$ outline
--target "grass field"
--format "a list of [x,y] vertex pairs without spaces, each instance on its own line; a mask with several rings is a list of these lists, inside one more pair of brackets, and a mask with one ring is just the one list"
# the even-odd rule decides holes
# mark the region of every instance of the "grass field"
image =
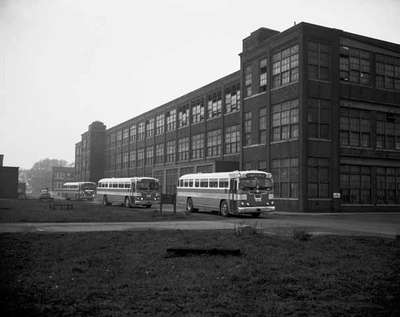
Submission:
[[[400,316],[400,240],[386,240],[381,238],[315,237],[307,242],[289,238],[270,237],[258,234],[235,235],[233,231],[216,232],[158,231],[137,232],[117,232],[58,234],[0,234],[0,305],[7,315],[42,316],[117,316],[147,315],[152,316],[184,315],[197,316]],[[207,256],[167,257],[166,250],[170,247],[211,247],[240,248],[243,256]]]
[[32,199],[26,200],[1,199],[0,202],[0,223],[11,222],[126,222],[130,221],[134,222],[138,221],[187,220],[193,218],[197,220],[215,219],[215,216],[207,214],[198,214],[186,215],[182,212],[172,213],[172,205],[165,206],[164,210],[170,210],[161,216],[159,212],[159,206],[155,205],[153,209],[141,208],[127,208],[119,206],[103,206],[98,203],[72,201],[74,208],[69,210],[61,209],[53,210],[49,208],[49,202]]

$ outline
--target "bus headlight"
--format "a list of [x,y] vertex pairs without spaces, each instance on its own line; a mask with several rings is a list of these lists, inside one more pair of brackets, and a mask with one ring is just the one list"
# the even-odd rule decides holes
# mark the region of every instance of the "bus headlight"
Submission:
[[240,203],[241,206],[244,206],[245,204],[242,200]]
[[248,202],[245,204],[248,206],[250,206],[250,203]]

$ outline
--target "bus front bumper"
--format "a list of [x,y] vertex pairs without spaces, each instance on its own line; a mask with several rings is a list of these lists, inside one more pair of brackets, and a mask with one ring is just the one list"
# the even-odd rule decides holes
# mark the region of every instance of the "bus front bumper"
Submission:
[[275,206],[246,206],[244,207],[238,207],[238,213],[241,214],[246,214],[255,213],[266,212],[275,211]]
[[154,200],[148,199],[150,200],[144,199],[146,200],[136,200],[134,201],[135,205],[142,206],[148,206],[154,204],[160,204],[160,200]]

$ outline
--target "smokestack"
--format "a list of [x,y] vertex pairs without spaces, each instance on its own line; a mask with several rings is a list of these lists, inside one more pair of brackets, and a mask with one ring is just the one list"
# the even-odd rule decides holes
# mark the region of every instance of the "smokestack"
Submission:
[[0,154],[0,167],[3,167],[3,161],[4,155],[2,154]]

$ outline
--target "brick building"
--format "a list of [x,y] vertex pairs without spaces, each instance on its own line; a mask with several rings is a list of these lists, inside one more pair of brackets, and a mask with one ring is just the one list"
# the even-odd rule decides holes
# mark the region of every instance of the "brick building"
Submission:
[[0,154],[0,198],[17,198],[18,196],[18,179],[19,167],[13,167],[3,166],[3,162],[4,156],[3,154]]
[[51,190],[58,195],[61,190],[64,183],[74,181],[75,177],[74,175],[75,171],[75,167],[67,167],[57,166],[52,168]]
[[[203,172],[242,169],[258,169],[272,171],[274,178],[277,210],[313,210],[335,211],[358,210],[400,210],[400,45],[316,25],[301,23],[281,32],[261,27],[243,40],[243,49],[240,55],[240,70],[134,118],[106,130],[105,126],[98,122],[93,123],[76,146],[76,167],[81,180],[96,180],[102,177],[141,175],[154,176],[161,180],[164,192],[171,192],[179,175],[196,171]],[[93,142],[93,124],[102,130],[96,134],[97,141]]]

